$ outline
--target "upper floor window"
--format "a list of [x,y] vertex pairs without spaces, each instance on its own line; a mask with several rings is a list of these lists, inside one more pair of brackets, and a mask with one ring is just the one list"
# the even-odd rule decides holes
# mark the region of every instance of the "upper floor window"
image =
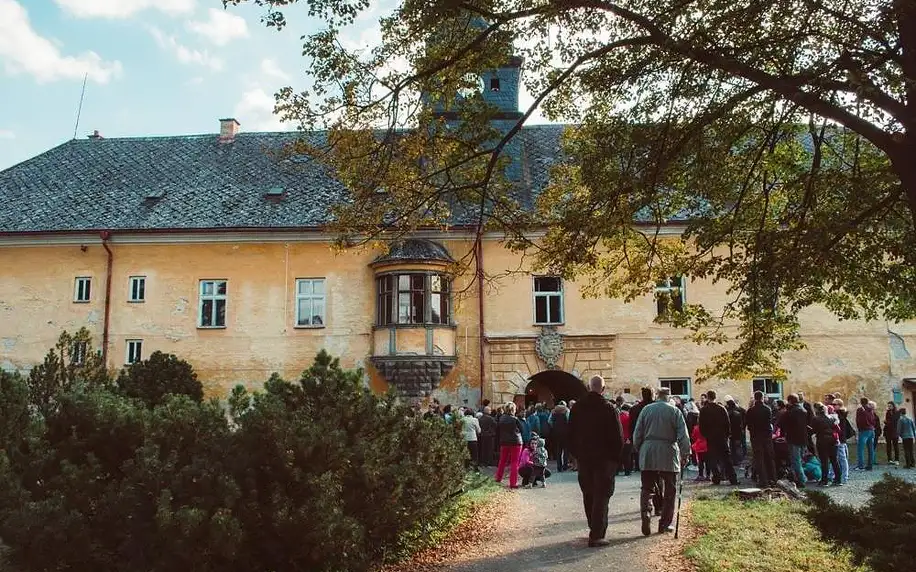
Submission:
[[534,277],[534,303],[535,325],[562,324],[564,320],[563,315],[563,296],[562,279],[558,277],[543,277]]
[[660,387],[669,389],[670,395],[672,397],[678,397],[685,401],[690,398],[690,378],[661,378],[659,381]]
[[407,274],[388,274],[377,278],[377,325],[404,324],[451,324],[450,305],[450,283],[447,276],[437,274],[409,273]]
[[143,276],[132,276],[129,280],[129,296],[128,300],[131,302],[141,302],[145,301],[145,282],[146,278]]
[[200,280],[200,287],[199,312],[199,327],[204,328],[220,328],[225,327],[226,321],[227,287],[227,280]]
[[494,92],[496,92],[500,91],[500,79],[496,77],[494,77],[490,79],[490,90]]
[[77,277],[75,281],[74,302],[89,302],[91,299],[91,278],[87,277]]
[[325,281],[322,277],[313,279],[296,279],[296,327],[319,327],[325,325],[326,296],[325,291]]
[[655,295],[657,307],[657,315],[662,316],[671,313],[684,311],[685,299],[684,276],[674,276],[657,282],[655,290]]
[[782,390],[782,383],[779,381],[771,377],[755,377],[752,382],[752,392],[760,391],[765,395],[763,396],[773,399],[780,399],[783,397]]

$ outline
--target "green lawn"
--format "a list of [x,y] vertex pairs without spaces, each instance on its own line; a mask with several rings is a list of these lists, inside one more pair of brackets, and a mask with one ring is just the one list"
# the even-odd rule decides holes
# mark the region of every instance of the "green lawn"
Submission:
[[823,572],[828,571],[871,572],[871,568],[853,565],[850,551],[835,547],[821,540],[819,534],[808,522],[802,513],[803,506],[790,501],[764,502],[744,502],[733,499],[721,500],[695,500],[690,505],[688,514],[689,522],[700,534],[686,546],[685,555],[696,564],[700,572]]

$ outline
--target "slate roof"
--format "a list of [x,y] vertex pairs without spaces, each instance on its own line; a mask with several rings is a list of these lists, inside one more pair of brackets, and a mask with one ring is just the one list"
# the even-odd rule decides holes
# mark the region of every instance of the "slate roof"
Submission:
[[391,263],[425,261],[441,261],[449,263],[455,262],[446,248],[438,242],[426,239],[407,239],[390,244],[388,252],[377,257],[372,264],[374,266]]
[[[233,143],[220,143],[216,134],[185,136],[72,140],[0,173],[0,233],[71,232],[110,230],[161,230],[317,228],[331,221],[330,206],[346,199],[346,190],[321,164],[304,157],[280,160],[272,152],[301,137],[318,146],[324,143],[325,132],[239,133]],[[522,162],[522,202],[527,208],[547,182],[551,165],[559,160],[563,124],[523,127],[517,149]]]

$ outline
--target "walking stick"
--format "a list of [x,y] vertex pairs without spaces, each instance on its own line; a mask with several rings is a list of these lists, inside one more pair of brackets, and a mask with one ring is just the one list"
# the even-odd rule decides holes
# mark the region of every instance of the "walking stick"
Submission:
[[683,487],[684,475],[685,467],[683,467],[680,473],[679,484],[678,499],[676,515],[675,529],[674,538],[678,540],[679,534],[679,525],[680,519],[682,498],[683,492]]

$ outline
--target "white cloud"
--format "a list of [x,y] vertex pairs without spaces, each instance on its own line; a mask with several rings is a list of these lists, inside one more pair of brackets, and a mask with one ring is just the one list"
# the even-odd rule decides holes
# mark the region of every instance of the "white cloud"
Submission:
[[38,34],[31,26],[26,10],[16,0],[0,0],[0,58],[7,73],[13,75],[23,73],[31,75],[40,83],[49,82],[64,79],[82,79],[85,73],[95,82],[106,83],[123,72],[120,61],[105,62],[96,52],[88,51],[76,56],[64,56],[55,42]]
[[62,9],[78,17],[87,18],[126,18],[146,9],[155,9],[173,16],[193,12],[197,0],[54,0]]
[[294,129],[294,125],[281,122],[278,116],[272,113],[276,102],[274,96],[268,93],[262,87],[253,87],[244,93],[234,109],[234,116],[241,124],[243,129],[250,131],[282,131]]
[[15,139],[16,135],[15,134],[12,130],[0,129],[0,140],[10,140]]
[[275,78],[284,81],[289,81],[290,77],[277,63],[275,60],[269,58],[262,60],[260,68],[262,73],[269,78]]
[[224,63],[220,58],[211,55],[205,50],[202,51],[189,48],[181,43],[173,36],[167,36],[162,31],[155,27],[150,27],[149,30],[158,45],[163,49],[172,53],[180,63],[191,65],[201,65],[215,71],[223,69]]
[[188,29],[204,37],[217,46],[223,46],[235,39],[248,37],[249,33],[246,21],[241,17],[223,10],[209,8],[207,21],[193,21],[188,23]]

